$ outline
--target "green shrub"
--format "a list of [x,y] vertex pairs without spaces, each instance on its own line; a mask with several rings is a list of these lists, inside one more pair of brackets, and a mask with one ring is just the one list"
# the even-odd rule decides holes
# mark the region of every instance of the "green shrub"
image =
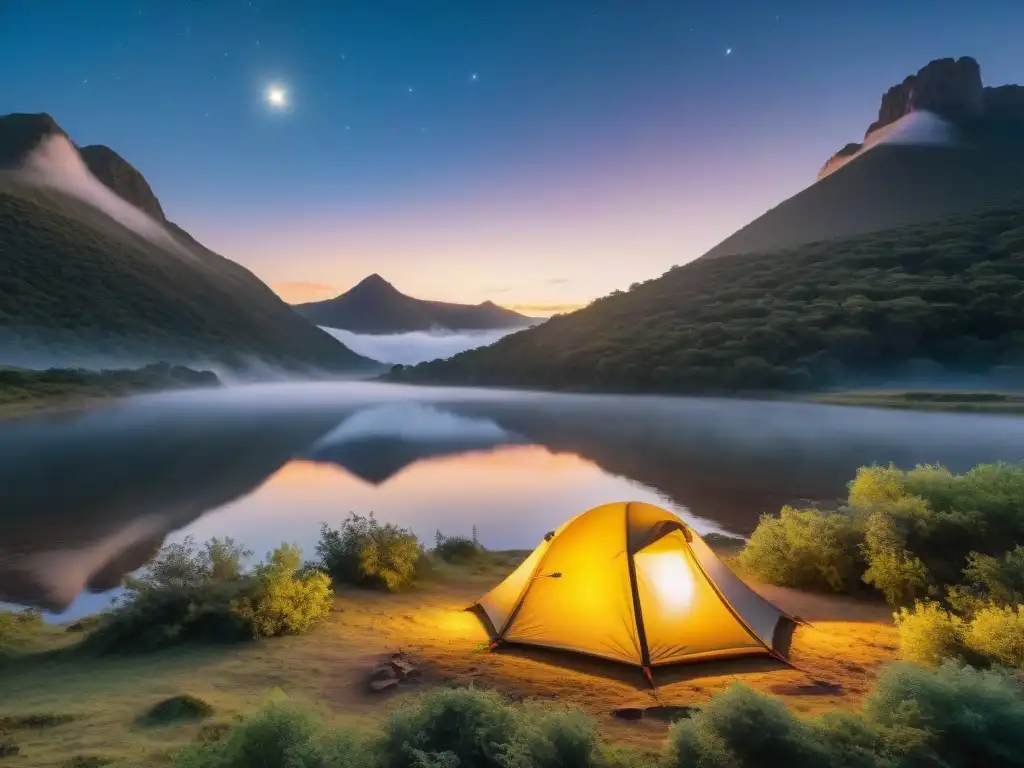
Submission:
[[435,545],[432,554],[449,563],[465,563],[470,562],[483,554],[484,550],[475,539],[459,536],[444,536],[439,529],[436,534]]
[[268,562],[247,570],[242,563],[250,554],[230,539],[212,539],[199,549],[190,538],[181,543],[165,546],[141,576],[127,580],[126,594],[112,610],[103,615],[97,627],[83,640],[83,646],[100,652],[147,651],[187,642],[230,642],[307,631],[329,614],[334,603],[329,578],[320,572],[300,572],[301,552],[292,545],[283,545],[268,555]]
[[849,487],[847,505],[838,513],[784,508],[779,517],[763,516],[740,556],[740,565],[758,579],[786,586],[853,591],[861,581],[876,588],[892,606],[909,606],[919,598],[942,599],[968,619],[973,610],[992,604],[1010,606],[1024,602],[1024,545],[1007,552],[1008,545],[1024,539],[1024,465],[996,464],[980,465],[958,476],[942,466],[922,465],[906,472],[895,467],[861,467]]
[[872,585],[882,593],[890,605],[897,606],[906,604],[925,591],[928,583],[927,571],[920,559],[910,554],[905,547],[905,537],[891,514],[875,509],[864,520],[864,540],[862,550],[868,566],[862,577],[864,582]]
[[1019,545],[999,558],[974,552],[968,555],[968,563],[963,572],[963,584],[952,586],[948,591],[947,599],[955,609],[966,615],[971,615],[977,610],[991,605],[1010,607],[1024,603],[1024,546]]
[[213,714],[214,708],[204,700],[189,694],[181,694],[163,700],[155,704],[143,714],[140,720],[145,725],[162,725],[184,721],[202,719]]
[[426,694],[413,704],[395,712],[387,722],[380,748],[383,765],[389,768],[403,768],[407,766],[473,766],[477,768],[584,768],[602,765],[604,759],[594,721],[577,711],[547,708],[534,705],[516,706],[495,692],[467,689],[442,689]]
[[253,554],[230,538],[212,538],[198,548],[193,536],[188,536],[182,542],[164,545],[139,576],[128,577],[125,581],[125,587],[130,597],[135,593],[151,590],[184,589],[238,581],[245,573],[245,561]]
[[321,568],[337,582],[380,588],[395,591],[406,588],[412,584],[415,574],[416,564],[423,552],[414,534],[407,530],[393,525],[379,523],[371,512],[369,516],[362,516],[351,513],[338,530],[325,524],[321,525],[321,536],[316,548]]
[[239,600],[235,607],[241,617],[248,622],[255,638],[309,632],[333,611],[333,594],[330,577],[319,571],[302,572],[300,549],[293,545],[283,545],[268,555],[268,564],[257,569],[257,588]]
[[766,582],[791,587],[828,590],[837,592],[851,589],[862,571],[858,549],[861,539],[855,520],[846,514],[824,512],[814,509],[797,509],[785,505],[778,517],[763,515],[739,558],[741,568],[756,578]]
[[274,698],[262,709],[231,730],[226,739],[212,741],[187,748],[178,754],[174,762],[175,768],[254,768],[258,766],[290,768],[372,768],[375,762],[367,744],[353,731],[328,725],[318,713],[280,698]]
[[978,656],[992,662],[1019,669],[1024,669],[1024,613],[1020,605],[1013,607],[1003,607],[992,605],[976,611],[966,632],[965,641],[968,648]]
[[902,607],[894,616],[901,643],[901,654],[904,659],[929,666],[937,666],[947,659],[962,659],[965,647],[965,628],[963,620],[937,603],[930,601],[919,601],[910,608]]
[[734,683],[727,691],[713,698],[697,713],[672,725],[669,732],[665,763],[668,768],[743,768],[747,766],[784,765],[794,768],[819,765],[811,728],[792,714],[781,701],[759,694],[741,683]]
[[1024,764],[1024,691],[1018,678],[1003,669],[978,670],[953,662],[946,662],[935,672],[914,665],[903,663],[889,666],[880,675],[874,692],[865,703],[864,717],[889,732],[890,743],[899,745],[903,754],[913,757],[900,765],[939,766],[946,768],[975,768],[979,766],[1019,766]]
[[415,764],[454,758],[454,765],[471,765],[477,768],[506,768],[509,754],[521,733],[522,725],[517,712],[498,693],[461,689],[443,689],[424,695],[413,705],[402,708],[390,717],[385,727],[382,750],[385,765],[392,768]]
[[103,615],[98,626],[83,639],[82,647],[101,653],[113,653],[138,651],[147,652],[178,644],[194,642],[205,643],[236,642],[253,637],[247,621],[235,608],[238,602],[258,587],[253,579],[247,578],[227,583],[148,589],[129,594],[112,609]]

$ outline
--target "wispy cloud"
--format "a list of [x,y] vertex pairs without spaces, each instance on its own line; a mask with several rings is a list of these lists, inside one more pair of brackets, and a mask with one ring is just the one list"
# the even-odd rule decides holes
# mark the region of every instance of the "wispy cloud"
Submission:
[[556,285],[563,284],[570,282],[569,278],[563,277],[555,277],[548,280],[548,284]]
[[515,304],[510,308],[516,311],[530,315],[546,315],[570,312],[582,308],[586,304],[578,303],[554,303],[550,304]]
[[334,297],[340,293],[339,289],[335,286],[315,282],[293,281],[284,281],[272,284],[273,290],[284,300],[289,303],[300,303]]

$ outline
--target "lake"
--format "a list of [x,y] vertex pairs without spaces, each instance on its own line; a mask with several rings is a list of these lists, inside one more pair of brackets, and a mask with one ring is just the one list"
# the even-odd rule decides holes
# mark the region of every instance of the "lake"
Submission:
[[322,522],[338,525],[351,510],[410,528],[428,545],[436,533],[476,535],[485,547],[529,549],[568,516],[613,500],[646,500],[673,509],[702,533],[750,534],[762,512],[776,512],[785,503],[836,502],[859,466],[872,463],[941,463],[958,472],[983,461],[1024,461],[1024,419],[989,415],[929,413],[795,403],[719,399],[564,395],[347,382],[255,385],[132,397],[83,411],[30,416],[0,423],[0,602],[43,607],[61,621],[103,609],[125,575],[142,567],[164,543],[230,535],[261,556],[284,540],[298,543],[311,558]]

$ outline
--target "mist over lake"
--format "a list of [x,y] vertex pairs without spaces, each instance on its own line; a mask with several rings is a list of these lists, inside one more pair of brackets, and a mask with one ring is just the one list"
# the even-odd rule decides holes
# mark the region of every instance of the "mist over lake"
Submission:
[[749,534],[762,512],[777,512],[783,503],[835,502],[860,465],[893,462],[903,466],[935,461],[960,472],[980,462],[1024,460],[1023,420],[1010,417],[880,410],[795,403],[716,399],[558,395],[490,390],[427,388],[354,382],[256,385],[135,397],[105,404],[88,411],[21,418],[0,425],[0,485],[5,491],[0,517],[0,601],[47,607],[65,618],[101,609],[125,574],[142,567],[163,543],[231,535],[261,556],[283,540],[297,542],[311,558],[321,522],[338,525],[351,510],[407,527],[428,543],[436,531],[469,536],[475,527],[482,545],[494,549],[528,549],[566,518],[595,505],[616,500],[651,501],[677,512],[702,533]]
[[420,331],[392,334],[358,334],[346,330],[320,326],[326,331],[357,353],[384,363],[410,365],[437,359],[444,359],[464,351],[489,345],[520,328],[473,331],[436,331]]

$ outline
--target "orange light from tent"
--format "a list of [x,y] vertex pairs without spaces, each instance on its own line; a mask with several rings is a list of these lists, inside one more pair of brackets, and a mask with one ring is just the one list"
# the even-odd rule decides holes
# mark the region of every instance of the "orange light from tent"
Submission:
[[695,584],[691,565],[681,552],[673,550],[658,552],[641,552],[636,555],[636,565],[642,571],[644,578],[656,595],[662,612],[667,615],[683,615],[688,611],[694,598]]

